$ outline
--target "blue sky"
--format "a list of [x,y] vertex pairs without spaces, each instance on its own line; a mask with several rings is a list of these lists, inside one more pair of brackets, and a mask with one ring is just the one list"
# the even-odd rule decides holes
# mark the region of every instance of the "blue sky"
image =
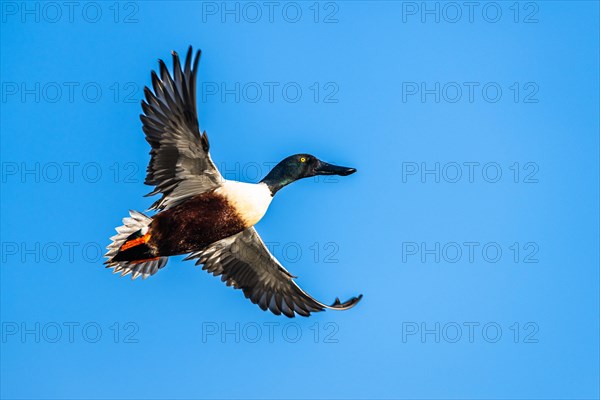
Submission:
[[[471,8],[463,3],[417,2],[250,2],[108,2],[2,2],[1,227],[1,397],[14,398],[599,398],[599,257],[598,253],[599,149],[599,11],[597,2],[481,2]],[[358,168],[358,173],[345,178],[303,180],[282,190],[257,228],[274,253],[309,293],[326,302],[363,293],[364,299],[355,309],[289,320],[266,313],[189,262],[174,257],[163,271],[143,282],[116,277],[102,267],[102,252],[127,209],[146,210],[153,200],[142,196],[150,190],[143,183],[149,148],[141,132],[139,101],[159,58],[169,59],[171,49],[183,53],[190,44],[203,50],[198,83],[199,118],[210,139],[212,156],[227,178],[255,182],[283,157],[305,151],[325,160]]]

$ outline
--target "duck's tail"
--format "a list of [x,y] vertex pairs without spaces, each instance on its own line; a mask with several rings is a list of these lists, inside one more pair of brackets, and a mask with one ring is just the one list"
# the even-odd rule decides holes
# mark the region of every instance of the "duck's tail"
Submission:
[[111,238],[112,243],[107,247],[108,251],[105,255],[108,259],[105,263],[107,268],[114,268],[113,273],[120,273],[123,277],[131,272],[133,280],[141,275],[144,279],[154,274],[166,265],[168,258],[159,256],[156,251],[149,243],[150,237],[149,226],[152,219],[143,214],[136,211],[130,210],[130,217],[123,218],[123,225],[115,229],[119,233]]

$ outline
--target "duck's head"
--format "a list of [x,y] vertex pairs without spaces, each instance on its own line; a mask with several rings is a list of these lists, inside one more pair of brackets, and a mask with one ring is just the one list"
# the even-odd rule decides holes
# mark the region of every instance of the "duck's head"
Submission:
[[265,183],[269,188],[272,195],[285,186],[299,179],[311,177],[319,175],[335,175],[346,176],[354,173],[357,169],[333,165],[320,160],[315,156],[308,154],[297,154],[285,158],[274,167],[261,182]]

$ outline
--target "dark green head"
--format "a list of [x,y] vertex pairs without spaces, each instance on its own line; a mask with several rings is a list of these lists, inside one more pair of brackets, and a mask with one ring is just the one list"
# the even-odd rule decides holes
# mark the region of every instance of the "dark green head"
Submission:
[[309,154],[297,154],[288,157],[277,164],[267,175],[261,182],[266,183],[273,195],[281,188],[299,179],[311,177],[318,175],[334,175],[347,176],[357,171],[353,168],[337,166],[324,162]]

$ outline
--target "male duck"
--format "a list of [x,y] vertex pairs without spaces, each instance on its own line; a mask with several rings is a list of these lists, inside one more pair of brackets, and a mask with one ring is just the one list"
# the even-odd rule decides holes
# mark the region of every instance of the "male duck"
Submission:
[[152,70],[152,90],[145,86],[141,119],[146,139],[152,147],[145,183],[156,187],[149,195],[163,195],[149,208],[160,211],[151,218],[135,211],[130,211],[130,217],[123,219],[124,226],[116,228],[118,233],[108,248],[106,265],[123,276],[132,273],[132,278],[152,276],[166,264],[169,256],[191,253],[186,259],[197,259],[196,265],[203,264],[203,269],[217,276],[229,286],[242,290],[246,297],[263,309],[293,317],[297,314],[304,316],[326,309],[346,310],[360,302],[362,295],[341,303],[338,298],[330,307],[311,297],[293,282],[293,277],[270,253],[253,226],[263,217],[274,195],[283,187],[299,179],[320,175],[351,175],[356,169],[328,164],[309,154],[299,154],[288,157],[275,166],[261,182],[255,184],[223,179],[211,159],[206,131],[200,134],[196,109],[196,75],[201,52],[197,52],[192,64],[192,50],[190,46],[182,69],[178,54],[173,52],[173,76],[170,75],[163,61],[159,59],[160,77]]

